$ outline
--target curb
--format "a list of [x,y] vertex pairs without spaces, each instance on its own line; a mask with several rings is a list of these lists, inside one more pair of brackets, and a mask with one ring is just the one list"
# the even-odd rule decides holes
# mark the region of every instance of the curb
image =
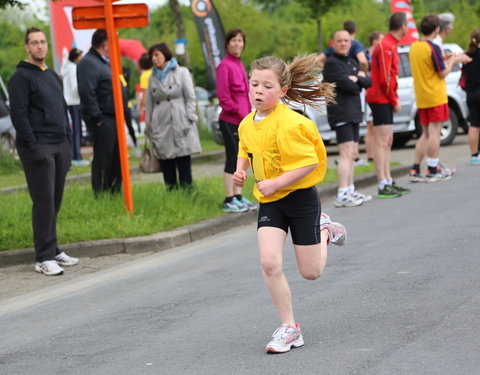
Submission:
[[[108,239],[67,244],[62,245],[62,249],[75,257],[91,257],[126,253],[157,252],[188,244],[238,226],[252,224],[257,219],[257,211],[248,211],[244,213],[226,214],[187,226],[147,236],[118,239]],[[32,263],[34,259],[34,248],[0,251],[0,268],[10,266]],[[355,186],[364,188],[376,183],[376,173],[372,172],[356,177]],[[336,182],[318,187],[319,193],[323,199],[334,197],[338,188]],[[393,177],[398,177],[406,174],[411,169],[407,166],[393,167],[391,171]]]

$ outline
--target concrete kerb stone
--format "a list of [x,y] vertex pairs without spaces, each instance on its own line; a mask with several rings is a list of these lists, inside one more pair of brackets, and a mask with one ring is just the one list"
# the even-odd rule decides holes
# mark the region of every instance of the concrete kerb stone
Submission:
[[[75,243],[62,245],[62,249],[70,255],[77,257],[91,257],[124,253],[158,252],[187,244],[207,237],[239,226],[252,224],[256,220],[258,211],[246,211],[248,212],[234,214],[230,213],[206,220],[187,226],[147,236],[118,239],[107,239]],[[34,248],[0,251],[0,267],[32,263],[34,258]],[[368,173],[355,178],[355,185],[360,188],[366,187],[376,183],[375,173]],[[337,189],[336,183],[319,186],[320,195],[323,199],[335,196]],[[406,166],[392,167],[392,177],[404,176],[410,168]]]

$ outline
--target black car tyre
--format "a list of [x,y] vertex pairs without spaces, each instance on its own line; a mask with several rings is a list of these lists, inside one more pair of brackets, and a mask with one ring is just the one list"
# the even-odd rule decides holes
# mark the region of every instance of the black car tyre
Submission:
[[448,145],[452,143],[455,138],[456,137],[459,125],[459,122],[457,114],[452,108],[453,107],[449,107],[449,109],[450,121],[445,123],[442,129],[441,134],[441,145]]

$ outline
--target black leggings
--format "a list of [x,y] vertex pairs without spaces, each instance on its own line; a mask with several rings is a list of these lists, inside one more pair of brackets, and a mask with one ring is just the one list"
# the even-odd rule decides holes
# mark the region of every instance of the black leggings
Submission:
[[237,160],[239,137],[238,136],[238,125],[219,120],[220,129],[222,133],[224,139],[226,158],[224,172],[229,174],[233,174],[236,170],[236,166]]

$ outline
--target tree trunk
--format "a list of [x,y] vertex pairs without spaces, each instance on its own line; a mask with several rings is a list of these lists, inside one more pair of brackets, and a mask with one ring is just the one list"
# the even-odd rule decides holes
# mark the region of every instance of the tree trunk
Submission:
[[318,53],[319,53],[323,52],[324,48],[323,49],[323,44],[322,25],[322,21],[320,17],[316,19],[317,29],[317,43]]
[[[181,10],[181,7],[178,0],[169,0],[169,6],[173,14],[174,20],[175,25],[177,30],[177,38],[186,39],[185,26]],[[188,51],[186,47],[184,55],[176,56],[179,58],[181,65],[185,66],[191,70],[191,64]]]

